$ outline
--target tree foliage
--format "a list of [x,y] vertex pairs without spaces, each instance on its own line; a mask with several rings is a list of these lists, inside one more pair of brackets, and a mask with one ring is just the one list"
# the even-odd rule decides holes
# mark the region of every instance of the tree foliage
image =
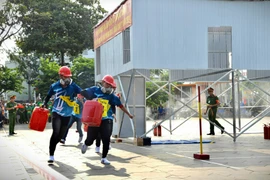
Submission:
[[11,91],[13,91],[21,93],[23,88],[22,84],[23,80],[23,79],[18,71],[18,69],[13,69],[2,66],[1,68],[0,66],[0,95],[2,95],[4,93]]
[[6,1],[3,5],[0,11],[0,47],[4,41],[10,38],[18,33],[21,29],[20,22],[22,17],[24,13],[25,12],[23,7],[19,5],[16,5],[12,3],[12,0],[6,0]]
[[86,58],[79,56],[73,60],[73,65],[71,69],[72,71],[74,83],[75,81],[82,89],[95,85],[95,82],[94,59]]
[[17,51],[15,52],[9,52],[9,57],[10,61],[14,62],[18,65],[18,69],[21,74],[24,78],[24,79],[27,83],[28,84],[32,85],[39,74],[39,66],[40,64],[39,57],[37,54],[33,53],[25,54],[21,52]]
[[[33,85],[35,87],[37,95],[40,94],[43,99],[46,96],[51,84],[55,83],[59,80],[59,76],[58,73],[60,66],[54,61],[52,61],[47,58],[48,59],[41,58],[40,62],[39,73]],[[71,68],[73,81],[77,84],[83,89],[94,85],[95,81],[94,72],[94,61],[93,59],[85,58],[80,56],[76,58],[75,58],[73,62],[73,66]]]
[[64,65],[64,53],[72,56],[76,56],[84,50],[93,48],[93,28],[104,15],[107,11],[101,7],[99,0],[72,0],[74,1],[66,0],[12,0],[27,9],[27,12],[22,20],[23,33],[16,43],[22,48],[23,52],[30,52],[34,51],[38,53],[45,53],[43,54],[54,53],[60,55],[61,65]]
[[[162,90],[160,90],[157,92],[156,91],[160,88],[151,82],[146,82],[146,97],[149,97],[151,94],[151,97],[146,100],[146,105],[149,107],[156,107],[167,102],[169,99],[168,94]],[[164,82],[154,82],[160,86],[162,86],[166,83]],[[163,89],[167,91],[168,91],[168,85],[163,88]],[[155,94],[152,93],[156,92]]]
[[45,59],[41,58],[40,61],[40,65],[39,70],[40,72],[37,78],[33,84],[36,90],[37,95],[40,94],[43,99],[46,96],[51,84],[52,84],[60,79],[59,78],[58,72],[60,67],[55,61],[50,61],[49,59]]

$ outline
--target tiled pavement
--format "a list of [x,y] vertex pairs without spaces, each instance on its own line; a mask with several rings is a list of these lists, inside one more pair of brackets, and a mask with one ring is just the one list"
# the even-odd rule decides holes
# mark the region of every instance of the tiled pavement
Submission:
[[[152,180],[178,179],[195,180],[199,179],[214,180],[270,180],[270,140],[263,140],[262,123],[258,123],[258,125],[253,127],[248,134],[241,135],[234,143],[231,137],[224,134],[222,136],[217,128],[216,131],[216,136],[203,136],[204,139],[212,140],[214,143],[203,144],[203,152],[210,155],[210,160],[196,160],[192,157],[194,153],[199,153],[200,148],[198,144],[153,145],[151,146],[134,146],[131,139],[123,139],[123,143],[112,143],[112,147],[107,158],[111,161],[111,165],[102,165],[100,162],[100,155],[94,152],[94,146],[90,147],[85,154],[81,154],[80,147],[82,145],[77,142],[78,136],[74,128],[70,130],[67,139],[66,145],[58,144],[55,155],[56,162],[52,165],[47,165],[49,139],[51,135],[51,124],[49,122],[44,132],[39,132],[28,129],[28,125],[16,125],[15,129],[18,134],[14,136],[7,136],[7,132],[8,126],[1,130],[0,137],[0,180],[14,180],[31,179],[35,180],[48,179],[81,179],[85,180],[89,179],[116,180]],[[151,139],[199,139],[198,134],[198,120],[190,120],[171,135],[163,129],[163,135],[161,138],[155,137]],[[208,122],[203,122],[203,134],[207,134]],[[179,122],[173,121],[171,126],[175,127]],[[148,122],[147,128],[152,127],[152,122]],[[227,124],[226,129],[231,131],[231,127]]]

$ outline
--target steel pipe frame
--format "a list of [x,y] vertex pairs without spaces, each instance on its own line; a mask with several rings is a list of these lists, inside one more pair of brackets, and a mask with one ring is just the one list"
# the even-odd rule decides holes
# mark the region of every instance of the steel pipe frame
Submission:
[[[196,96],[188,101],[189,102],[185,103],[181,101],[180,101],[163,89],[161,89],[165,92],[170,96],[171,96],[176,100],[182,103],[184,105],[180,107],[180,108],[176,110],[171,114],[167,116],[168,117],[170,117],[180,110],[184,107],[186,106],[190,109],[196,112],[197,114],[198,112],[194,110],[194,109],[187,105],[188,104],[192,101],[198,97]],[[220,73],[224,72],[228,72],[216,81],[210,86],[209,87],[209,88],[218,82],[225,77],[230,74],[233,70],[228,70],[230,71],[226,70],[227,71],[222,70],[221,72],[220,70]],[[151,129],[144,134],[140,136],[143,137],[153,130],[155,128],[161,124],[168,119],[165,117],[164,120],[163,120],[155,125],[155,126],[151,127],[153,128]],[[149,78],[144,76],[143,74],[138,71],[136,72],[143,76],[158,87],[161,87],[155,83],[150,79]],[[208,119],[204,118],[205,119],[210,123],[212,124],[221,130],[221,128],[220,128],[210,121]],[[224,131],[224,132],[230,136],[231,136],[228,132]],[[206,89],[205,90],[201,92],[201,94],[205,92],[208,88]],[[211,73],[206,74],[208,75]],[[216,71],[215,74],[217,73]],[[197,76],[200,77],[202,76]]]
[[[154,126],[148,131],[144,134],[139,137],[143,137],[150,132],[155,128],[160,125],[170,117],[180,110],[184,107],[186,106],[190,109],[196,112],[197,113],[191,114],[193,115],[185,119],[182,123],[172,130],[168,130],[166,127],[162,126],[162,127],[171,132],[175,130],[191,118],[194,114],[199,113],[189,106],[187,104],[194,100],[194,99],[198,97],[196,96],[186,103],[183,102],[173,97],[175,99],[183,104],[183,106],[182,106],[166,117],[165,118],[165,119],[158,123]],[[239,76],[243,77],[246,81],[248,81],[259,89],[263,92],[269,96],[269,93],[266,92],[258,86],[251,81],[245,77],[237,70],[233,70],[231,69],[230,71],[209,86],[210,87],[219,82],[222,78],[226,76],[231,72],[233,76],[232,81],[233,86],[229,88],[228,89],[232,88],[233,94],[233,96],[234,96],[234,83],[235,85],[234,78],[234,72],[236,72]],[[236,128],[239,129],[236,127],[235,118],[235,105],[233,105],[233,136],[227,132],[223,131],[230,136],[236,141],[236,137],[237,138],[262,119],[263,117],[260,118],[256,121],[246,128],[245,129],[246,124],[243,128],[245,128],[242,132],[237,135],[236,134]],[[205,77],[206,76],[213,74],[221,73],[226,71],[226,72],[229,70],[225,70],[225,71],[221,71],[210,73],[204,74]],[[159,90],[155,92],[155,93],[159,91],[161,89],[166,92],[169,96],[173,96],[170,94],[155,83],[154,83],[158,88],[159,86]],[[141,73],[137,71],[140,75],[144,77],[153,83],[151,80]],[[131,119],[131,123],[133,130],[134,134],[136,134],[134,130],[134,128],[132,120]],[[203,118],[205,119],[210,123],[214,124],[216,127],[220,129],[221,128],[217,127],[214,123],[210,122],[207,118]],[[126,101],[125,106],[128,106],[127,102],[128,98],[124,97]],[[130,89],[132,80],[130,82],[128,93],[129,94]],[[268,108],[266,110],[260,113],[257,117],[261,114],[263,114]],[[190,77],[188,78],[184,78],[187,79],[191,79],[196,77]],[[207,89],[205,89],[205,90],[201,92],[201,94],[205,92]],[[119,82],[121,82],[119,75],[118,78]],[[235,104],[235,97],[234,97],[233,98],[234,102],[233,104]],[[168,83],[162,86],[164,87],[169,84]],[[134,72],[133,70],[132,77],[133,79],[134,73]],[[121,125],[122,126],[123,119],[123,115]],[[268,113],[270,112],[266,113],[265,112],[265,117]],[[121,85],[121,89],[123,89],[122,84]],[[250,123],[256,119],[253,119]],[[119,135],[121,131],[121,127],[119,133]],[[203,76],[203,75],[200,75],[200,77]],[[150,118],[150,119],[154,120],[151,118]]]

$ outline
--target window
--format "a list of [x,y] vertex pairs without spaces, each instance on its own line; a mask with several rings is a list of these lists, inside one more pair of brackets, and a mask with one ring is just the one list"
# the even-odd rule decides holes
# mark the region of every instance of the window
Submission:
[[130,28],[128,28],[124,30],[122,34],[123,34],[123,64],[125,64],[129,62],[130,62]]
[[208,30],[208,67],[211,68],[230,68],[230,55],[232,51],[232,28],[230,27],[209,27]]

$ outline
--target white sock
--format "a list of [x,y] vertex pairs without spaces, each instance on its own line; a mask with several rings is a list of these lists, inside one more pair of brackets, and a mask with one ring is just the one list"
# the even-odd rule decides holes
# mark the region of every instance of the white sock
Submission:
[[54,156],[50,156],[49,159],[50,160],[54,161]]

